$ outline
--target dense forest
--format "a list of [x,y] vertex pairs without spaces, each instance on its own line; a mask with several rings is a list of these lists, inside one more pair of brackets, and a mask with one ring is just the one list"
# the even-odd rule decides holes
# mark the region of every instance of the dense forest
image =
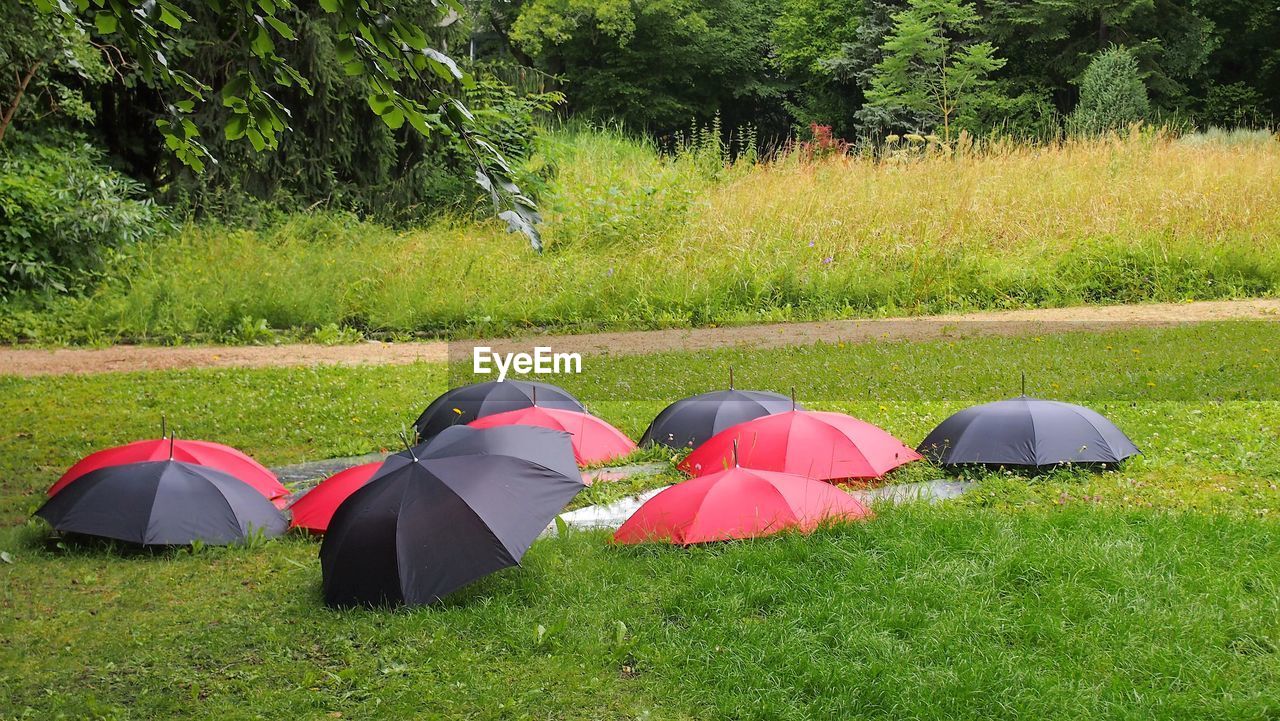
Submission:
[[[928,136],[945,146],[963,134],[1042,142],[1144,122],[1173,128],[1268,127],[1280,111],[1280,9],[1255,0],[568,0],[473,0],[452,6],[424,0],[396,4],[340,1],[377,21],[355,26],[338,12],[340,0],[295,6],[282,2],[80,0],[42,6],[41,0],[16,0],[0,9],[0,263],[0,289],[74,286],[77,254],[55,246],[96,247],[83,238],[178,217],[258,224],[288,212],[319,207],[343,209],[393,225],[413,224],[446,212],[475,212],[482,198],[517,181],[533,196],[552,168],[530,161],[539,128],[558,122],[603,126],[672,143],[712,127],[732,146],[764,155],[815,139],[828,148],[874,150],[901,135]],[[392,42],[425,54],[417,64],[467,82],[410,79],[388,96],[377,59],[360,63],[360,32],[393,27]],[[476,147],[490,148],[512,168],[509,179],[476,181]],[[199,80],[209,101],[196,104],[173,91]],[[155,203],[111,204],[115,198],[144,198]],[[63,217],[68,207],[83,207],[80,217]],[[119,40],[127,26],[141,33]]]

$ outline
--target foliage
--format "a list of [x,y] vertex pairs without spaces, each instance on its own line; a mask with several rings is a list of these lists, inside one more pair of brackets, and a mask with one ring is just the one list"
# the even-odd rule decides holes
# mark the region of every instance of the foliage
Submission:
[[658,135],[676,132],[692,122],[708,124],[719,111],[727,128],[750,123],[766,126],[779,109],[781,87],[770,66],[769,33],[776,4],[763,0],[642,0],[633,4],[607,0],[526,0],[509,32],[513,43],[542,67],[564,79],[570,110],[600,122],[618,121],[633,130],[645,130]]
[[1150,110],[1146,87],[1141,77],[1136,60],[1126,48],[1115,46],[1099,53],[1089,65],[1080,81],[1080,100],[1068,121],[1068,128],[1076,134],[1093,134],[1124,129],[1134,123],[1140,123],[1148,118]]
[[[276,225],[249,232],[210,224],[186,226],[179,235],[139,247],[90,298],[52,303],[0,330],[0,337],[54,343],[100,342],[107,339],[216,341],[248,315],[300,336],[334,322],[376,337],[409,333],[444,336],[508,335],[532,329],[576,330],[668,327],[1010,308],[1243,297],[1280,293],[1280,263],[1272,241],[1280,232],[1280,143],[1267,142],[1242,150],[1221,144],[1194,145],[1156,136],[1072,142],[1044,149],[1008,142],[958,144],[952,157],[937,149],[883,158],[849,156],[811,164],[793,156],[764,164],[728,164],[712,144],[660,156],[651,142],[632,141],[614,132],[555,133],[540,141],[539,159],[558,170],[546,190],[548,254],[534,260],[504,239],[499,228],[451,218],[414,231],[395,231],[338,213],[292,214]],[[423,258],[430,259],[430,282],[424,280]]]
[[[169,63],[198,24],[194,14],[168,0],[33,0],[43,11],[72,24],[89,17],[100,34],[119,43],[149,83],[181,95],[166,102],[166,114],[155,122],[166,145],[180,161],[200,172],[211,156],[198,127],[189,116],[216,91],[226,112],[223,128],[227,140],[248,142],[255,151],[278,148],[280,136],[289,129],[293,112],[272,93],[296,88],[310,96],[312,83],[276,50],[279,45],[297,42],[296,9],[291,0],[203,0],[192,7],[197,13],[216,20],[220,38],[239,49],[237,61],[218,69],[220,74],[200,77]],[[436,134],[459,139],[477,166],[476,179],[493,200],[510,230],[523,232],[538,250],[542,245],[535,225],[540,219],[533,202],[515,185],[515,172],[487,137],[473,114],[457,96],[456,89],[470,87],[475,81],[449,57],[431,46],[423,24],[400,12],[400,7],[368,0],[322,0],[319,5],[336,26],[335,56],[346,75],[366,77],[366,104],[391,131],[407,126],[428,139]],[[464,9],[456,0],[432,5],[436,18]]]
[[78,24],[68,18],[36,12],[27,2],[7,2],[0,9],[0,68],[5,69],[0,74],[0,143],[15,122],[25,125],[45,116],[58,115],[77,121],[90,121],[94,115],[92,107],[75,81],[93,84],[105,82],[111,75],[102,54],[95,48],[86,31]]
[[1113,44],[1124,44],[1133,54],[1158,105],[1168,111],[1187,109],[1191,88],[1204,80],[1214,56],[1226,42],[1235,42],[1233,35],[1206,17],[1207,7],[1217,4],[1184,0],[1106,0],[1027,2],[1020,0],[991,0],[987,4],[991,36],[1010,60],[1010,74],[1022,89],[1052,88],[1059,110],[1065,111],[1075,104],[1071,84],[1078,81],[1093,57]]
[[[780,71],[797,89],[790,94],[788,108],[799,128],[814,124],[830,125],[838,136],[852,137],[855,131],[852,121],[854,114],[862,104],[862,87],[848,65],[849,48],[865,36],[873,12],[870,8],[881,4],[876,0],[839,0],[835,3],[824,0],[785,0],[779,4],[778,16],[773,23],[772,43],[775,48],[775,61]],[[877,48],[882,40],[876,39]]]
[[882,46],[885,56],[876,67],[876,74],[867,95],[870,106],[888,109],[903,109],[916,114],[929,124],[927,129],[941,128],[943,141],[949,144],[953,135],[953,126],[971,125],[973,110],[989,95],[992,84],[988,75],[1003,66],[1006,61],[995,56],[995,49],[989,42],[974,42],[969,38],[978,28],[980,19],[973,6],[958,0],[910,0],[907,10],[894,16],[894,30]]
[[162,229],[165,217],[149,200],[143,200],[140,185],[105,165],[102,152],[90,144],[82,142],[62,147],[28,143],[0,155],[0,297],[20,291],[42,294],[78,292],[90,285],[116,253]]

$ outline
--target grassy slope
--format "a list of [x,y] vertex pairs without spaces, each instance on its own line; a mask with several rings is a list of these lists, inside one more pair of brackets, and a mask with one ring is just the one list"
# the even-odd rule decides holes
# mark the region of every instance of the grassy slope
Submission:
[[[668,399],[719,384],[730,362],[743,385],[796,383],[812,407],[850,409],[913,442],[958,406],[1006,394],[1021,368],[1049,395],[1085,400],[1117,420],[1148,454],[1117,473],[1028,480],[991,475],[963,505],[883,511],[874,523],[824,531],[816,538],[729,544],[691,551],[609,549],[597,533],[536,543],[523,568],[487,579],[444,608],[396,613],[332,613],[319,606],[315,541],[292,537],[261,548],[119,557],[98,551],[44,547],[36,524],[0,530],[0,545],[16,563],[0,565],[0,668],[0,716],[30,707],[32,716],[200,717],[299,716],[486,718],[838,718],[985,718],[1016,713],[1028,718],[1261,718],[1275,711],[1280,678],[1280,534],[1271,515],[1280,512],[1280,405],[1273,396],[1280,373],[1280,341],[1273,323],[1225,323],[1178,329],[912,344],[679,354],[587,361],[587,375],[565,382],[633,436]],[[89,447],[154,431],[161,408],[190,434],[234,442],[272,462],[378,448],[443,384],[443,368],[421,367],[201,372],[0,381],[0,456],[6,523],[70,461]],[[921,465],[905,477],[932,475]]]
[[214,227],[190,228],[174,239],[141,250],[90,300],[63,300],[45,313],[0,313],[0,340],[29,337],[48,342],[102,341],[118,338],[255,340],[257,319],[274,328],[312,329],[339,323],[374,331],[501,335],[524,328],[652,327],[971,309],[1232,297],[1275,293],[1280,286],[1280,261],[1270,248],[1280,229],[1280,143],[1200,144],[1142,138],[1041,149],[1007,147],[955,158],[847,159],[725,168],[716,157],[695,153],[664,162],[648,147],[603,133],[552,135],[546,152],[560,170],[545,201],[549,252],[538,258],[494,223],[452,222],[402,234],[327,216],[300,216],[283,227],[260,233]]

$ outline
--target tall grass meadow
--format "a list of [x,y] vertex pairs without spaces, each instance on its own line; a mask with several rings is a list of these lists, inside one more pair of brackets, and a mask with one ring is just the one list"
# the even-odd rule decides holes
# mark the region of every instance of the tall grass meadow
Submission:
[[927,139],[903,139],[892,148],[815,158],[787,152],[765,161],[692,136],[675,148],[628,137],[613,128],[578,128],[548,133],[531,162],[553,170],[543,204],[547,252],[537,256],[493,220],[451,216],[411,231],[395,231],[339,214],[303,214],[258,231],[192,223],[158,241],[138,245],[116,262],[101,285],[87,297],[40,304],[12,299],[0,315],[0,340],[63,343],[115,341],[239,341],[236,328],[264,328],[304,335],[335,325],[375,337],[498,335],[533,329],[647,328],[1082,304],[1189,300],[1271,295],[1280,290],[1280,182],[1280,143],[1272,134],[1213,131],[1180,138],[1148,130],[1034,146],[1009,140],[963,141],[949,149]]

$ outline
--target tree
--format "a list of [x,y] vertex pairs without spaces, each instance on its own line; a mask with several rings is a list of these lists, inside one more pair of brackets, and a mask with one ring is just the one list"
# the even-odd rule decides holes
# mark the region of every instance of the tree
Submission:
[[950,142],[956,121],[975,108],[990,91],[992,83],[988,75],[1003,66],[1005,61],[995,56],[995,48],[988,42],[975,42],[970,39],[978,28],[980,19],[973,6],[958,0],[910,0],[907,10],[894,15],[894,31],[883,44],[884,59],[875,66],[876,72],[867,96],[871,106],[888,110],[909,110],[926,118],[936,126],[941,125],[944,142]]
[[[156,122],[166,145],[181,161],[200,172],[212,157],[190,115],[216,93],[227,114],[223,130],[227,139],[247,142],[257,151],[274,150],[291,123],[292,111],[276,95],[292,88],[310,94],[311,82],[278,52],[278,46],[298,40],[290,21],[298,15],[292,0],[192,0],[202,12],[217,17],[244,52],[223,79],[216,81],[172,67],[168,59],[178,54],[191,29],[193,15],[170,0],[18,0],[23,3],[34,1],[39,9],[69,23],[91,22],[99,34],[115,41],[146,80],[172,96],[166,104],[166,115]],[[524,233],[536,249],[541,249],[536,206],[514,182],[515,174],[497,147],[481,133],[475,116],[459,96],[459,90],[473,86],[475,81],[446,54],[432,47],[422,25],[405,18],[396,4],[379,0],[320,0],[319,4],[337,28],[336,56],[346,74],[367,78],[367,106],[392,130],[406,125],[426,137],[441,135],[460,138],[477,165],[476,180],[492,199],[511,230]],[[436,5],[437,18],[464,10],[457,0],[444,0]]]
[[[841,62],[846,47],[858,40],[862,27],[867,0],[782,0],[778,3],[779,11],[771,31],[774,64],[796,89],[789,96],[789,108],[799,128],[814,124],[831,126],[837,136],[850,136],[854,131],[854,114],[863,102],[862,92],[853,76]],[[877,48],[882,39],[876,39]]]
[[[985,0],[989,33],[1009,62],[1008,75],[1018,80],[1019,90],[1052,88],[1056,106],[1064,113],[1075,105],[1076,94],[1073,90],[1094,55],[1114,44],[1124,44],[1136,59],[1156,104],[1168,111],[1184,110],[1194,102],[1189,90],[1203,83],[1212,55],[1223,42],[1206,12],[1226,3],[1222,0],[1001,0]],[[1267,12],[1275,15],[1274,4],[1242,0],[1253,7],[1273,6]]]
[[93,83],[105,82],[110,74],[102,53],[92,44],[88,35],[79,24],[60,17],[37,12],[27,4],[9,2],[0,7],[0,28],[5,29],[0,38],[0,104],[0,143],[10,128],[23,114],[56,113],[78,120],[90,120],[94,113],[78,88],[66,80],[73,78]]
[[717,114],[730,130],[745,124],[787,126],[779,117],[783,87],[770,60],[769,32],[776,9],[771,0],[525,0],[510,31],[510,39],[543,70],[563,78],[570,111],[599,121],[619,121],[629,128],[660,135],[688,129],[691,122],[709,123]]
[[1114,46],[1101,52],[1093,59],[1083,75],[1080,85],[1080,101],[1068,120],[1068,129],[1075,134],[1094,134],[1122,129],[1133,123],[1145,120],[1149,113],[1149,99],[1137,63],[1131,52],[1124,47]]

